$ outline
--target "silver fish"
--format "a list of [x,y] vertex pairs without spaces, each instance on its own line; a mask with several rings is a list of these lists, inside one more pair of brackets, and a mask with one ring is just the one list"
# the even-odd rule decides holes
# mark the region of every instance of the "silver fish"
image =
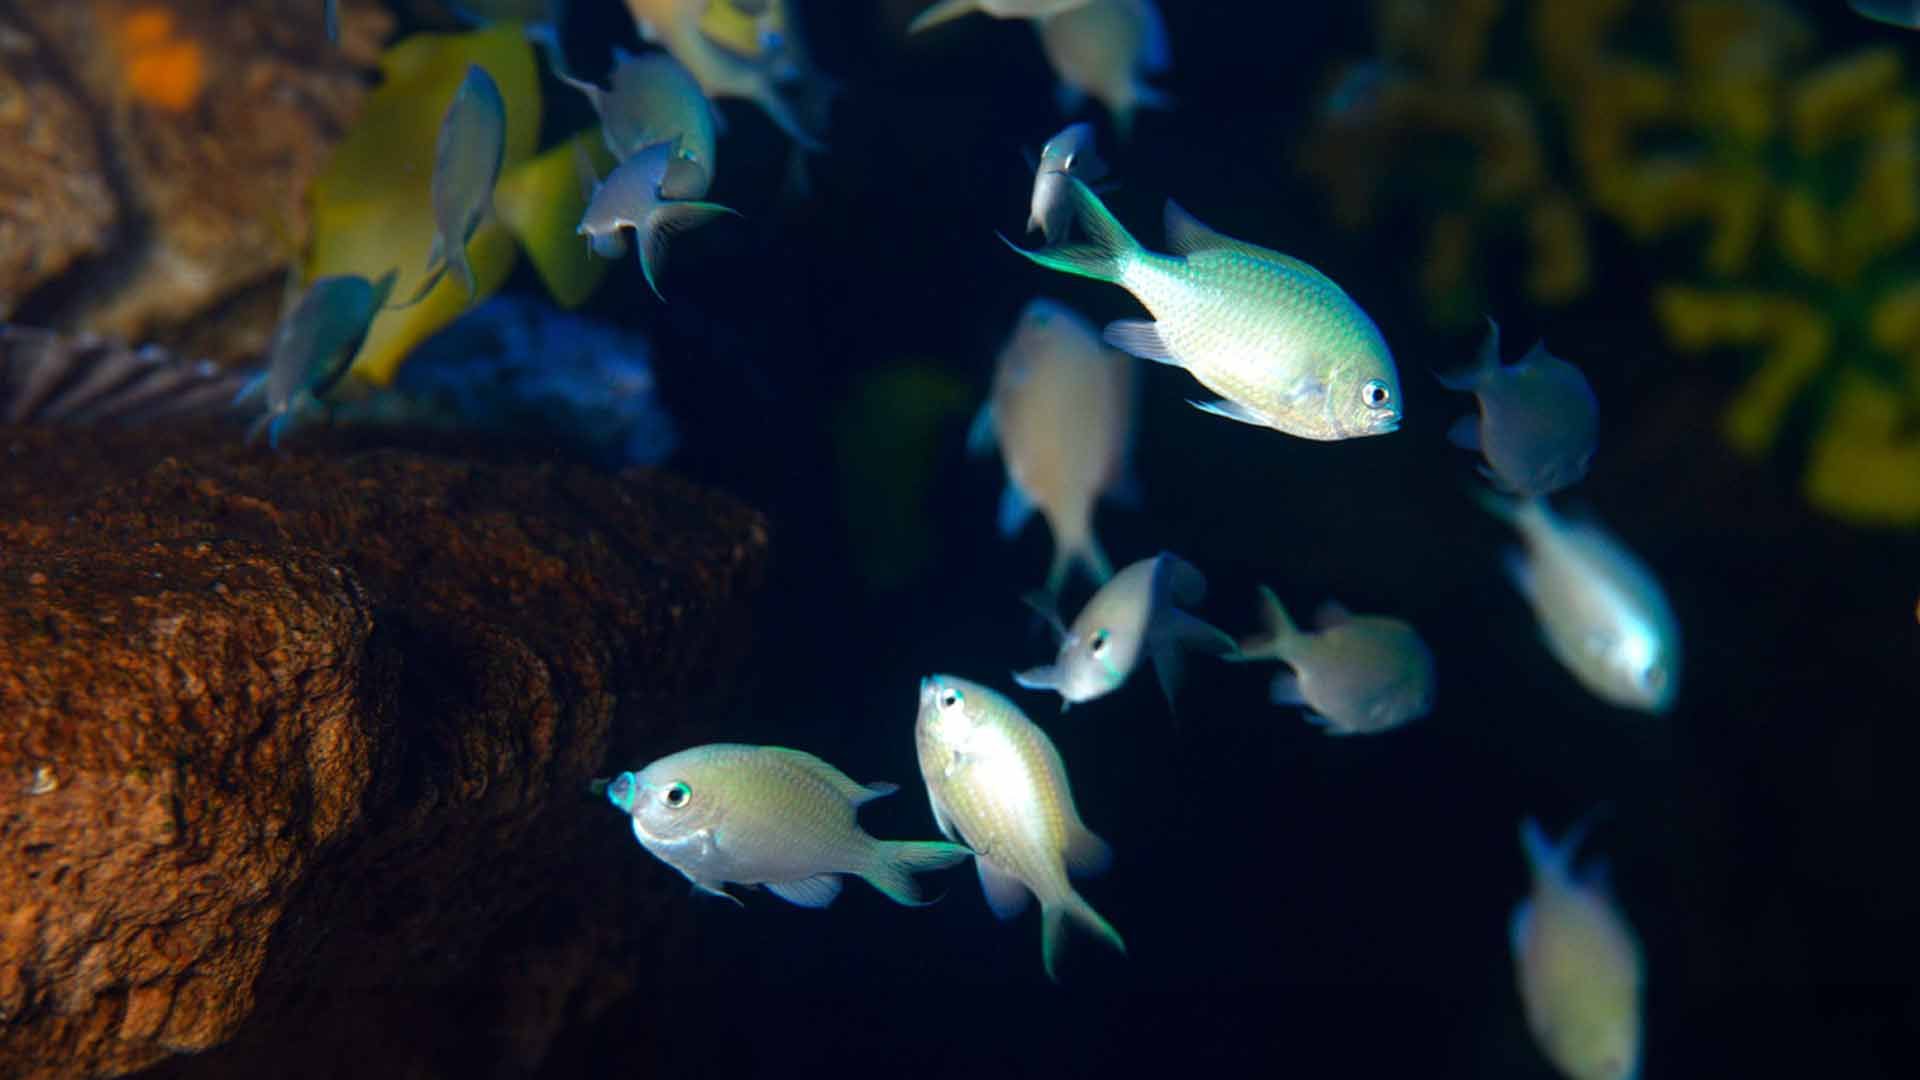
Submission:
[[1205,597],[1205,579],[1195,567],[1166,552],[1123,568],[1090,599],[1068,629],[1052,617],[1059,648],[1055,663],[1013,674],[1017,684],[1029,689],[1052,690],[1061,695],[1063,712],[1072,704],[1094,700],[1119,688],[1133,672],[1143,651],[1151,658],[1164,695],[1171,707],[1182,676],[1181,650],[1195,650],[1228,657],[1236,651],[1232,638],[1175,605],[1197,603]]
[[1569,522],[1554,514],[1542,498],[1513,502],[1482,493],[1479,499],[1493,514],[1517,528],[1527,551],[1508,551],[1505,561],[1508,574],[1533,610],[1549,650],[1587,688],[1608,703],[1658,714],[1670,708],[1678,691],[1680,651],[1678,627],[1661,588],[1651,571],[1598,524]]
[[1088,5],[1089,0],[938,0],[913,19],[908,25],[908,34],[918,33],[932,27],[975,12],[1002,19],[1035,19],[1068,11]]
[[1597,869],[1576,877],[1572,859],[1585,827],[1577,824],[1558,846],[1551,842],[1531,817],[1521,824],[1521,840],[1532,875],[1532,896],[1517,905],[1510,920],[1509,933],[1519,991],[1529,1028],[1542,1051],[1569,1080],[1632,1080],[1638,1073],[1641,1050],[1641,993],[1645,973],[1639,943],[1605,887],[1603,873]]
[[714,109],[690,72],[667,52],[655,51],[636,57],[616,47],[609,91],[561,72],[558,76],[587,96],[601,119],[603,138],[615,161],[623,161],[653,144],[677,141],[677,155],[703,170],[705,182],[694,186],[687,197],[704,198],[715,174],[716,126]]
[[1111,864],[1110,848],[1084,825],[1074,804],[1063,762],[1050,739],[1007,698],[983,686],[945,674],[921,679],[915,732],[919,761],[936,822],[943,834],[972,848],[987,905],[1002,920],[1016,917],[1036,895],[1042,908],[1043,964],[1049,978],[1057,981],[1057,961],[1070,917],[1124,955],[1126,946],[1118,933],[1071,887],[1068,874],[1096,874]]
[[1270,693],[1274,704],[1308,706],[1307,721],[1323,726],[1331,736],[1383,732],[1425,715],[1433,708],[1434,668],[1431,652],[1409,623],[1384,616],[1354,616],[1335,603],[1321,608],[1318,633],[1300,631],[1270,588],[1259,589],[1270,632],[1242,643],[1234,660],[1281,660],[1294,670],[1276,675]]
[[1499,329],[1489,318],[1489,330],[1475,364],[1467,370],[1438,377],[1446,388],[1475,393],[1479,409],[1454,423],[1448,438],[1462,448],[1483,453],[1486,463],[1479,471],[1505,493],[1525,496],[1543,496],[1575,484],[1586,475],[1598,436],[1598,405],[1590,385],[1579,369],[1546,351],[1539,342],[1518,362],[1504,367],[1499,363]]
[[[1094,328],[1076,313],[1053,300],[1036,299],[1027,304],[999,356],[991,395],[972,425],[967,443],[972,453],[986,454],[997,442],[1005,459],[1008,479],[1000,504],[999,523],[1003,535],[1014,536],[1038,506],[1054,536],[1055,552],[1045,588],[1057,595],[1073,565],[1082,565],[1098,585],[1112,577],[1112,569],[1092,530],[1095,500],[1129,485],[1127,467],[1137,395],[1137,363],[1103,346]],[[1075,423],[1061,424],[1062,416],[1074,416]]]
[[811,152],[824,152],[825,146],[805,128],[783,91],[784,85],[806,82],[827,86],[802,53],[792,35],[787,35],[769,57],[757,59],[740,56],[708,37],[699,26],[711,0],[625,0],[643,39],[664,46],[697,80],[708,99],[741,98],[758,104],[784,133]]
[[493,192],[503,166],[507,120],[503,98],[492,76],[480,65],[470,66],[446,113],[439,131],[431,189],[436,231],[428,259],[429,275],[404,307],[423,299],[449,269],[457,273],[471,297],[477,296],[478,285],[467,255],[467,245],[491,210]]
[[658,298],[664,300],[656,281],[666,259],[666,241],[674,233],[724,214],[739,215],[727,207],[686,197],[689,192],[703,190],[708,178],[700,168],[677,154],[677,143],[660,143],[644,149],[623,162],[596,187],[576,232],[588,237],[596,254],[615,258],[625,250],[621,229],[634,229],[638,239],[637,254],[645,279]]
[[922,903],[913,874],[953,865],[972,853],[951,843],[879,841],[868,834],[854,821],[857,806],[899,790],[891,783],[861,785],[814,755],[779,747],[718,743],[696,747],[659,759],[639,771],[619,774],[604,789],[609,802],[629,815],[636,839],[651,853],[686,876],[699,890],[733,899],[724,889],[725,884],[766,885],[773,893],[799,906],[825,908],[839,895],[842,873],[859,876],[898,904]]
[[1165,209],[1170,256],[1149,252],[1132,237],[1085,184],[1069,176],[1070,199],[1091,242],[1029,251],[1007,242],[1020,255],[1046,268],[1122,285],[1159,320],[1120,320],[1105,328],[1105,340],[1130,354],[1184,368],[1222,400],[1192,403],[1206,412],[1306,438],[1329,441],[1394,432],[1401,418],[1399,382],[1392,357],[1372,320],[1338,285],[1300,260],[1211,231],[1169,199]]
[[398,273],[391,270],[375,283],[357,275],[327,276],[314,280],[292,312],[277,325],[264,372],[241,388],[234,403],[262,397],[267,409],[248,432],[249,443],[266,431],[270,445],[276,448],[284,427],[307,405],[318,404],[348,371],[372,323],[390,294]]
[[1035,21],[1042,48],[1060,81],[1058,100],[1063,113],[1075,113],[1088,95],[1107,107],[1121,140],[1128,137],[1137,107],[1168,108],[1172,103],[1165,94],[1147,84],[1144,76],[1164,73],[1172,64],[1166,29],[1153,0],[1094,0]]
[[1064,128],[1044,145],[1036,171],[1030,206],[1029,231],[1042,230],[1048,244],[1059,244],[1065,240],[1073,216],[1065,179],[1070,175],[1090,184],[1106,176],[1106,166],[1095,150],[1092,125],[1081,121]]

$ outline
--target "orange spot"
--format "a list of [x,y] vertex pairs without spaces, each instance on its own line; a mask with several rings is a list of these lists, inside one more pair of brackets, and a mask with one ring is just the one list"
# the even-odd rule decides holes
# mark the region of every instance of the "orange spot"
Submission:
[[177,37],[173,12],[158,6],[137,7],[120,17],[112,30],[124,62],[123,83],[136,98],[150,106],[177,112],[192,107],[204,88],[207,76],[204,51],[199,43],[188,37]]
[[120,35],[127,46],[137,49],[161,44],[171,37],[173,32],[173,14],[168,10],[152,8],[139,8],[124,16],[120,25]]

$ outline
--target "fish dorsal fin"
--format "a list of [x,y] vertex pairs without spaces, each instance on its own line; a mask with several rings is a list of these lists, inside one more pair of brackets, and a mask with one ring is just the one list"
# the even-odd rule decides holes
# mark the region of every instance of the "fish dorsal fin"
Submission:
[[1338,602],[1333,600],[1327,600],[1316,611],[1316,625],[1322,629],[1329,629],[1343,625],[1351,621],[1353,617],[1350,611]]
[[1168,199],[1164,209],[1164,230],[1169,248],[1174,254],[1184,256],[1210,250],[1235,252],[1273,264],[1313,279],[1333,284],[1324,274],[1305,262],[1276,250],[1227,236],[1206,226],[1172,199]]
[[822,759],[803,751],[780,747],[762,747],[763,752],[782,760],[792,767],[824,782],[837,794],[855,806],[898,791],[897,785],[883,782],[870,785],[862,785]]

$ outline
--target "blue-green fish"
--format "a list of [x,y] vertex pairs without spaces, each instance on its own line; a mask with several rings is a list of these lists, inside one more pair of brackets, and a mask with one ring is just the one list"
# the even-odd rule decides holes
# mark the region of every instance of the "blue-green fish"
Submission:
[[861,785],[815,755],[780,747],[717,743],[696,747],[659,759],[639,771],[619,774],[604,789],[609,802],[629,816],[636,839],[652,854],[687,877],[699,890],[727,898],[725,884],[764,885],[773,893],[799,906],[823,908],[840,895],[842,874],[859,876],[898,904],[917,905],[923,901],[912,874],[944,868],[966,859],[972,852],[952,843],[879,841],[856,824],[856,807],[899,790],[891,783]]
[[655,143],[677,142],[677,155],[702,169],[706,182],[686,197],[704,197],[715,173],[716,126],[714,109],[689,71],[667,52],[653,51],[636,57],[616,47],[609,91],[559,72],[560,78],[587,95],[601,119],[603,138],[615,161],[623,161]]
[[1048,736],[1005,697],[974,682],[938,674],[921,679],[915,733],[919,761],[935,820],[943,834],[972,848],[988,906],[1002,920],[1016,917],[1036,895],[1042,908],[1043,964],[1049,978],[1057,980],[1057,958],[1066,937],[1066,920],[1071,918],[1124,955],[1123,938],[1070,885],[1069,874],[1096,874],[1111,864],[1110,848],[1084,825],[1075,807],[1063,761]]
[[[783,90],[792,85],[806,83],[827,87],[803,52],[795,35],[789,33],[764,41],[765,55],[758,57],[741,56],[708,36],[700,26],[710,0],[625,0],[643,40],[663,46],[694,76],[708,99],[741,98],[757,103],[785,134],[811,152],[822,152],[825,146],[805,128]],[[782,10],[780,25],[788,25]]]
[[1047,610],[1060,644],[1055,663],[1013,674],[1017,684],[1029,689],[1052,690],[1061,695],[1063,712],[1071,705],[1097,699],[1119,688],[1133,672],[1143,652],[1152,659],[1164,695],[1171,707],[1182,676],[1182,650],[1195,650],[1223,656],[1233,655],[1236,646],[1229,636],[1177,606],[1201,602],[1205,593],[1205,579],[1195,567],[1166,552],[1124,567],[1098,590],[1067,629]]
[[438,135],[431,189],[436,231],[428,259],[428,276],[407,304],[415,303],[426,296],[450,268],[457,273],[472,298],[479,287],[467,255],[467,245],[491,210],[493,192],[503,165],[506,133],[506,113],[503,99],[494,78],[480,65],[470,66],[446,113]]
[[1539,342],[1518,362],[1504,367],[1499,363],[1499,329],[1489,318],[1489,330],[1474,366],[1463,371],[1438,377],[1445,387],[1475,394],[1479,412],[1460,418],[1449,431],[1449,439],[1462,448],[1481,452],[1486,460],[1480,471],[1503,492],[1523,496],[1543,496],[1568,487],[1585,477],[1598,439],[1598,405],[1590,385],[1579,369],[1546,351]]
[[1521,841],[1532,876],[1532,894],[1511,913],[1509,932],[1519,991],[1529,1028],[1544,1054],[1568,1080],[1633,1080],[1638,1074],[1641,1051],[1641,997],[1644,975],[1640,944],[1605,886],[1603,873],[1597,868],[1577,875],[1572,859],[1585,827],[1577,824],[1557,846],[1530,817],[1521,823]]
[[1241,643],[1236,660],[1279,660],[1293,669],[1275,676],[1270,693],[1274,704],[1307,706],[1307,721],[1324,727],[1329,735],[1369,734],[1389,730],[1429,713],[1434,697],[1434,662],[1430,651],[1412,626],[1401,620],[1375,615],[1357,616],[1330,602],[1318,614],[1318,633],[1299,630],[1270,588],[1259,589],[1269,632]]
[[1028,251],[1006,242],[1024,257],[1050,269],[1118,284],[1133,294],[1158,320],[1121,320],[1106,327],[1106,341],[1136,356],[1183,368],[1222,398],[1193,405],[1216,415],[1310,439],[1330,441],[1394,432],[1401,418],[1399,381],[1392,357],[1373,321],[1338,285],[1302,261],[1210,231],[1169,199],[1165,210],[1170,256],[1142,248],[1084,183],[1068,176],[1070,199],[1090,242]]
[[247,433],[250,444],[266,431],[270,445],[276,448],[283,429],[305,405],[319,402],[348,371],[374,319],[390,294],[398,272],[390,271],[374,283],[358,275],[327,276],[315,280],[289,315],[277,325],[264,372],[241,388],[234,403],[263,397],[267,409]]
[[633,228],[637,236],[637,254],[644,276],[657,297],[665,300],[656,283],[665,261],[667,239],[676,232],[723,214],[738,214],[727,207],[689,197],[692,192],[705,190],[708,178],[702,169],[678,154],[677,142],[655,144],[630,157],[596,186],[576,232],[588,237],[594,251],[604,257],[616,257],[624,251],[623,229]]
[[1172,64],[1166,29],[1153,0],[1092,0],[1034,22],[1044,52],[1060,81],[1058,99],[1062,111],[1071,115],[1089,95],[1108,109],[1119,137],[1124,140],[1130,133],[1135,110],[1140,107],[1167,108],[1171,103],[1165,94],[1147,84],[1144,77],[1165,72]]
[[1106,173],[1105,162],[1096,153],[1092,124],[1080,122],[1068,126],[1049,140],[1043,147],[1037,167],[1031,198],[1028,231],[1042,230],[1047,244],[1058,244],[1066,240],[1072,217],[1066,178],[1071,176],[1091,184],[1101,179]]
[[1533,610],[1549,650],[1588,689],[1608,703],[1658,714],[1670,708],[1678,691],[1680,656],[1679,631],[1665,594],[1650,570],[1598,524],[1563,520],[1539,497],[1515,502],[1482,493],[1479,500],[1493,513],[1517,528],[1525,544],[1525,554],[1509,550],[1505,559],[1508,574]]

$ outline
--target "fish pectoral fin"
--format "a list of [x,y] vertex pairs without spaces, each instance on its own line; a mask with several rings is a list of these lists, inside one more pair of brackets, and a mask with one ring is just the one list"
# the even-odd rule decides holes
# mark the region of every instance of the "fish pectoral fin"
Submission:
[[1479,452],[1482,448],[1479,429],[1479,414],[1470,413],[1460,417],[1450,425],[1446,437],[1453,445],[1468,451]]
[[1218,399],[1208,402],[1190,399],[1188,403],[1204,412],[1256,426],[1271,426],[1266,420],[1244,406],[1226,399]]
[[811,908],[826,908],[837,898],[843,888],[839,874],[824,873],[815,876],[786,882],[766,883],[768,890],[788,901],[799,906]]
[[651,290],[664,302],[657,280],[666,260],[667,242],[672,235],[722,215],[740,216],[737,211],[714,203],[689,200],[663,203],[652,210],[637,231],[639,235],[638,256],[644,276]]
[[1149,320],[1117,320],[1104,327],[1102,338],[1107,344],[1136,357],[1174,366],[1184,366],[1174,356],[1157,323]]
[[1004,921],[1012,919],[1025,910],[1032,898],[1028,887],[1010,872],[997,866],[985,857],[976,857],[976,864],[986,902],[996,917]]

